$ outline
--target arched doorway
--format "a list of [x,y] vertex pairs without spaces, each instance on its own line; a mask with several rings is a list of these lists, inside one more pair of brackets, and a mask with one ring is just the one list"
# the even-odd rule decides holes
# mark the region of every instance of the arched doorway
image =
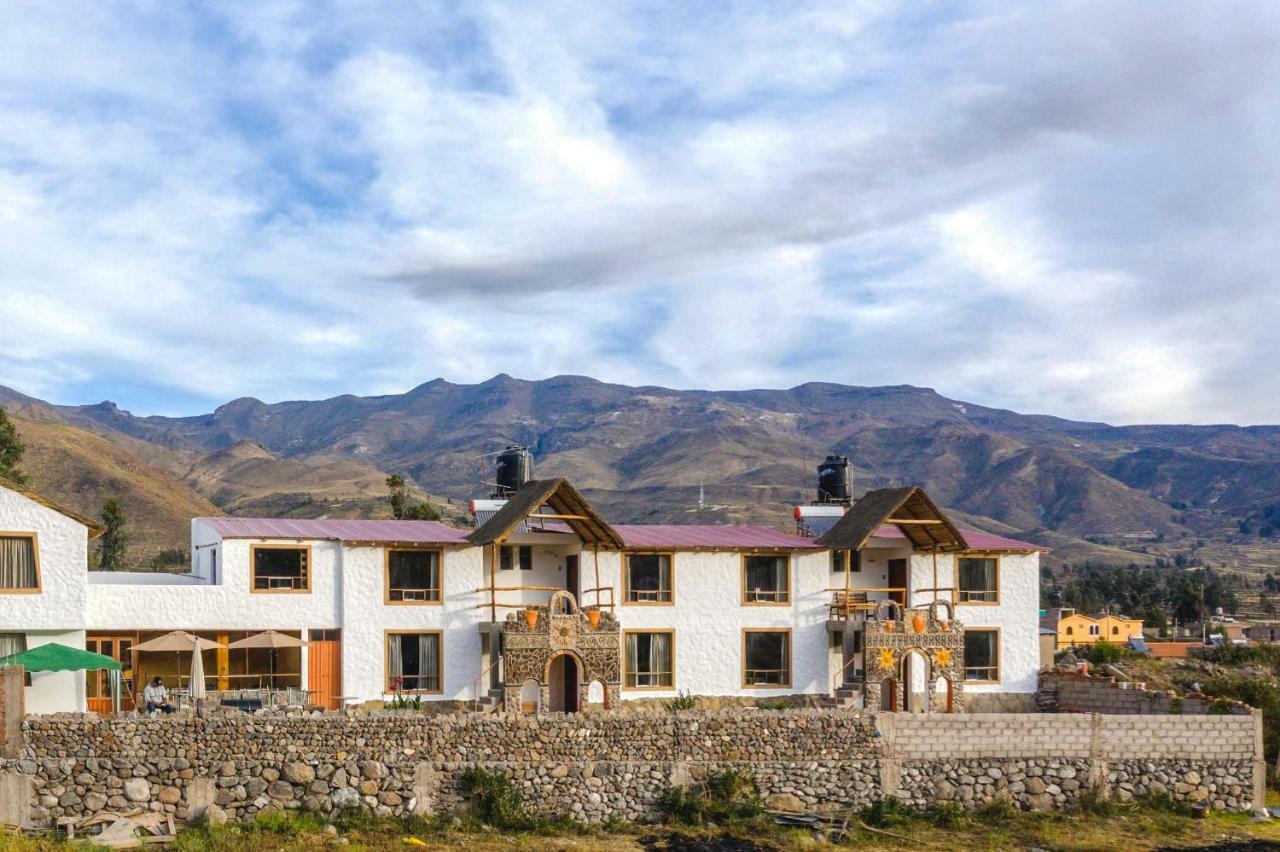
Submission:
[[919,650],[911,650],[904,655],[902,662],[903,701],[906,712],[913,713],[929,713],[929,687],[930,683],[928,658]]
[[603,680],[598,678],[591,681],[588,687],[586,702],[589,706],[598,707],[609,709],[608,694],[607,687]]
[[954,713],[953,693],[951,680],[945,676],[939,676],[935,683],[934,707],[941,710],[946,713]]
[[898,708],[897,693],[897,682],[892,678],[885,678],[881,685],[881,690],[880,709],[883,711],[896,712]]
[[549,711],[554,712],[579,712],[581,708],[581,681],[583,668],[576,655],[571,652],[563,652],[551,658],[547,666],[546,682],[549,688],[550,700]]

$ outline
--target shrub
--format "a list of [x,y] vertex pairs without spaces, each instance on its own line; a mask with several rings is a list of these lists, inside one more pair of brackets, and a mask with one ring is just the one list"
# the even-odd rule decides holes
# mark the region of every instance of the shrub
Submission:
[[464,772],[460,780],[460,789],[472,800],[472,813],[485,823],[502,831],[521,831],[530,828],[532,821],[524,811],[521,793],[507,777],[472,766]]
[[1093,665],[1102,665],[1111,664],[1134,657],[1136,653],[1125,647],[1103,640],[1089,647],[1085,656]]
[[1233,712],[1233,702],[1229,699],[1220,697],[1215,699],[1206,710],[1207,715],[1231,715]]
[[666,702],[666,709],[673,713],[695,709],[696,704],[696,700],[686,692],[680,692],[677,696],[671,699]]
[[762,699],[757,702],[757,707],[766,710],[783,710],[787,709],[791,706],[791,702],[787,699],[783,698],[776,698],[774,699]]
[[919,819],[923,816],[918,810],[894,797],[889,797],[876,800],[861,812],[860,816],[863,822],[874,827],[889,827],[914,821]]
[[690,826],[697,826],[709,821],[720,823],[753,818],[763,812],[763,804],[754,775],[750,770],[731,768],[711,775],[702,783],[688,788],[672,787],[663,792],[659,805],[668,821]]

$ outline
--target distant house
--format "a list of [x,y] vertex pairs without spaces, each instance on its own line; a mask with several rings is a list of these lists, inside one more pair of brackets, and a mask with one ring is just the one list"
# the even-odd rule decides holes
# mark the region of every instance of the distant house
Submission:
[[1220,624],[1216,629],[1220,632],[1223,637],[1224,642],[1235,645],[1245,645],[1249,644],[1249,640],[1246,634],[1243,626],[1237,623]]
[[1132,619],[1108,614],[1097,618],[1082,614],[1070,609],[1060,609],[1056,625],[1058,646],[1063,647],[1095,644],[1100,641],[1106,641],[1117,644],[1126,644],[1131,637],[1142,637],[1143,625],[1141,619]]
[[1204,646],[1199,642],[1149,642],[1148,647],[1150,654],[1157,659],[1184,659],[1189,657],[1191,649]]
[[1280,625],[1257,625],[1244,628],[1244,634],[1250,641],[1257,642],[1265,642],[1269,643],[1280,642]]

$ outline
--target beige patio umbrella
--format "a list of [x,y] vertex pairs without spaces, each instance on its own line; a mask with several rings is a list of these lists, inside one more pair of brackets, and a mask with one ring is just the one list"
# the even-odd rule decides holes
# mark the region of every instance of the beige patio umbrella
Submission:
[[[170,651],[174,652],[180,664],[180,654],[184,652],[194,652],[198,647],[202,650],[226,648],[227,646],[212,640],[201,639],[186,631],[177,630],[133,646],[133,650],[143,652],[161,652]],[[181,668],[179,664],[179,689],[181,686]]]
[[246,650],[246,655],[248,649],[269,649],[270,653],[269,658],[271,685],[274,689],[274,669],[277,648],[299,648],[305,645],[304,640],[273,630],[267,630],[230,643],[227,647],[234,649],[242,648]]
[[206,696],[204,669],[201,651],[203,641],[198,636],[193,650],[190,673],[190,696],[193,701],[203,700]]

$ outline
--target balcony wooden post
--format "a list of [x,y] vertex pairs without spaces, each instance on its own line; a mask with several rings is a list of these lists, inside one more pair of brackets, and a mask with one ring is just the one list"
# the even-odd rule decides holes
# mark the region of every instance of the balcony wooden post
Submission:
[[497,563],[500,557],[500,546],[499,542],[495,541],[492,546],[491,556],[490,577],[490,598],[491,622],[496,623],[496,577]]

